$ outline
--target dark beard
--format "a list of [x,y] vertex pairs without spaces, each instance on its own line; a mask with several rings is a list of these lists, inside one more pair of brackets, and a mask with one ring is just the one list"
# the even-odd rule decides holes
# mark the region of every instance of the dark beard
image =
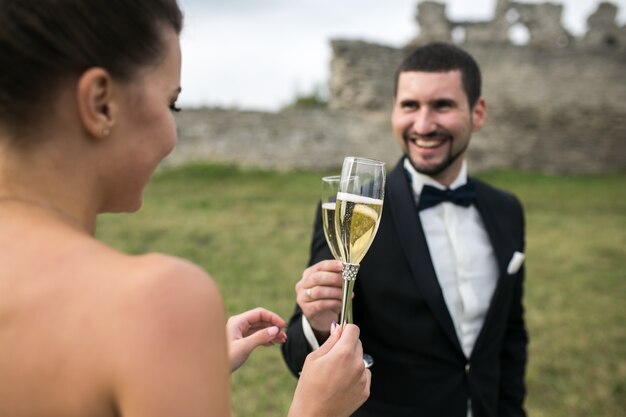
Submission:
[[[452,146],[450,146],[450,152],[445,160],[438,165],[432,166],[425,168],[416,166],[416,165],[408,154],[406,155],[409,161],[416,171],[422,174],[433,177],[438,175],[445,171],[449,167],[465,152],[469,144],[469,138],[464,147],[454,154],[452,154]],[[455,140],[448,132],[436,131],[427,135],[423,135],[420,137],[444,137],[451,142]],[[408,142],[415,137],[415,135],[411,135],[408,130],[402,135],[408,150]]]

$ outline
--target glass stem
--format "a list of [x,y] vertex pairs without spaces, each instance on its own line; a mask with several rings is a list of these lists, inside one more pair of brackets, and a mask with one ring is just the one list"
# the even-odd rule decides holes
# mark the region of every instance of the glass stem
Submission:
[[358,264],[343,263],[342,266],[343,287],[342,304],[342,308],[340,318],[340,324],[342,328],[348,323],[352,323],[352,296],[354,285],[359,267]]
[[[346,318],[346,322],[350,324],[354,324],[353,315],[353,304],[352,302],[353,298],[352,294],[354,293],[353,288],[352,289],[349,294],[351,294],[350,295],[347,301],[348,303]],[[355,287],[354,286],[354,281],[352,281],[352,287]]]

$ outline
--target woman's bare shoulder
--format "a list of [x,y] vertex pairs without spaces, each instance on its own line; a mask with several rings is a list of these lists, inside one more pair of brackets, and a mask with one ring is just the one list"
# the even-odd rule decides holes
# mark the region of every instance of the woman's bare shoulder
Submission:
[[[107,351],[107,366],[110,371],[119,403],[118,407],[126,414],[165,415],[183,415],[188,407],[195,403],[194,408],[203,409],[211,404],[221,410],[219,415],[228,415],[229,394],[228,383],[229,376],[224,307],[217,285],[199,266],[178,258],[159,254],[152,254],[136,257],[129,257],[115,266],[128,274],[122,283],[117,283],[116,296],[109,314],[103,318],[109,322],[108,338],[111,342]],[[186,392],[184,397],[168,395],[175,386],[176,392]],[[208,402],[207,395],[212,397]]]
[[[11,340],[2,346],[3,353],[10,352],[17,367],[1,369],[3,373],[23,375],[23,379],[31,379],[19,365],[28,362],[31,369],[44,369],[44,374],[55,375],[54,383],[38,377],[41,386],[71,387],[77,397],[99,404],[114,404],[120,415],[148,415],[156,417],[176,415],[228,416],[228,360],[225,330],[226,321],[223,302],[216,283],[201,267],[179,258],[158,254],[135,256],[125,254],[91,238],[49,233],[50,237],[26,235],[18,245],[7,245],[1,257],[10,273],[0,274],[0,314],[13,318],[0,325],[0,340]],[[56,401],[64,392],[47,387],[46,401]],[[21,338],[1,339],[8,334],[23,334]]]
[[148,319],[156,317],[160,320],[151,320],[159,326],[166,326],[173,321],[187,320],[192,322],[209,318],[224,319],[223,304],[217,285],[209,275],[200,267],[186,260],[162,254],[148,254],[140,256],[131,256],[125,255],[112,265],[108,272],[116,288],[118,308],[128,314],[132,313],[136,320]]

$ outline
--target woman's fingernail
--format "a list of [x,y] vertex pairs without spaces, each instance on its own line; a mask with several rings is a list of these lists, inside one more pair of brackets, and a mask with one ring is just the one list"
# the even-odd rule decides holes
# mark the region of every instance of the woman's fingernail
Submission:
[[279,331],[279,328],[275,326],[267,328],[267,332],[269,336],[273,337],[277,335]]
[[331,325],[331,329],[330,331],[331,335],[334,335],[335,334],[337,330],[337,326],[336,322],[333,321]]

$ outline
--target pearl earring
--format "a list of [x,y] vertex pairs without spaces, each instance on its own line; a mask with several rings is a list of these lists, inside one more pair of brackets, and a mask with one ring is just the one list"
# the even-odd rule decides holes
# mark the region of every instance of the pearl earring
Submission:
[[110,130],[107,126],[103,127],[101,132],[102,136],[106,137],[107,136],[110,134]]

